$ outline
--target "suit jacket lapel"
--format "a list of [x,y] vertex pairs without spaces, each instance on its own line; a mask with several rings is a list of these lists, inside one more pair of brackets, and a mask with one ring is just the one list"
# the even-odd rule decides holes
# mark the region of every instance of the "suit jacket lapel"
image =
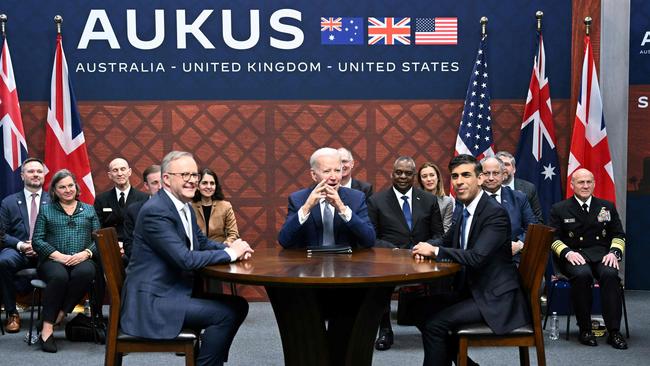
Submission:
[[29,227],[29,221],[30,223],[27,207],[27,200],[24,194],[24,191],[21,190],[18,196],[18,198],[16,202],[20,213],[21,215],[23,224],[25,228],[25,232],[28,233],[30,232]]
[[393,211],[394,217],[397,217],[407,231],[410,231],[406,222],[402,208],[402,204],[398,200],[392,188],[387,192],[387,203],[389,208]]
[[416,191],[416,187],[413,187],[412,192],[412,200],[411,204],[412,212],[412,228],[415,228],[417,221],[422,217],[426,215],[424,211],[424,207],[422,205],[422,199],[420,191]]
[[472,234],[473,234],[475,226],[476,226],[480,216],[487,203],[487,199],[493,199],[488,195],[484,193],[478,203],[473,215],[472,216],[472,221],[471,226],[469,229],[467,244],[468,249],[472,247],[475,241]]

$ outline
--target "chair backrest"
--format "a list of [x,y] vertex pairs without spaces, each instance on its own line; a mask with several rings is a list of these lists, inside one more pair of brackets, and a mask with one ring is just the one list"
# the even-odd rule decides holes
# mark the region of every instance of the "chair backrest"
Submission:
[[110,337],[112,332],[116,336],[118,327],[121,302],[121,293],[125,277],[125,271],[119,248],[116,230],[112,227],[97,230],[93,235],[100,254],[100,257],[108,290],[111,305],[109,314],[109,332],[108,336]]
[[519,270],[522,281],[522,286],[529,298],[533,313],[534,318],[538,318],[541,312],[539,300],[541,281],[545,270],[550,249],[553,238],[553,228],[540,224],[530,224],[527,230],[525,243],[520,262]]

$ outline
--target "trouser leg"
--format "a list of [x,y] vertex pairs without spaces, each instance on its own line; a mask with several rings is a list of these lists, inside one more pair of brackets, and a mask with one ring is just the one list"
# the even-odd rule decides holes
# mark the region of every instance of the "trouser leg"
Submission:
[[454,360],[458,351],[458,344],[457,337],[450,336],[450,331],[456,330],[459,325],[479,322],[483,320],[478,307],[472,298],[468,298],[441,310],[424,321],[418,328],[421,332],[424,349],[424,360],[423,365],[428,366],[442,366],[451,365],[452,360]]
[[562,262],[562,272],[568,276],[571,286],[571,300],[579,327],[581,331],[586,331],[591,330],[591,316],[592,294],[593,275],[589,264],[577,265],[573,265],[564,259]]
[[599,281],[602,307],[602,313],[606,327],[609,332],[620,330],[620,324],[622,313],[622,309],[621,290],[619,274],[617,269],[605,265],[601,262],[594,263],[593,267]]
[[0,292],[3,296],[0,300],[5,306],[6,314],[15,313],[16,311],[16,289],[14,283],[14,276],[17,271],[26,267],[29,262],[27,257],[12,248],[3,248],[0,252]]
[[229,349],[233,339],[242,322],[243,322],[248,312],[248,304],[245,299],[235,296],[221,295],[212,300],[192,298],[184,305],[186,309],[184,326],[196,329],[205,329],[201,339],[201,345],[197,360],[197,366],[214,366],[221,365],[227,361]]

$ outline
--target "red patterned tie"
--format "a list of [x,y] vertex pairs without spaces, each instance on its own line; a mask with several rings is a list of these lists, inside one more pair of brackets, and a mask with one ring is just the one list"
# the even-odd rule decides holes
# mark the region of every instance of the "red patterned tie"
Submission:
[[38,194],[36,193],[32,193],[31,196],[32,200],[31,201],[31,208],[29,218],[29,223],[30,227],[29,228],[30,232],[29,239],[31,240],[32,238],[35,224],[38,213],[38,206],[36,201],[37,201]]

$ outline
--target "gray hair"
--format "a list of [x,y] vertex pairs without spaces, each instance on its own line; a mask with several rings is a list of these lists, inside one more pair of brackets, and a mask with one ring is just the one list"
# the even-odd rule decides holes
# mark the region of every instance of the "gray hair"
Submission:
[[167,154],[163,159],[161,165],[161,173],[165,173],[168,172],[169,166],[170,165],[172,161],[177,160],[184,157],[188,157],[193,159],[193,155],[191,153],[183,151],[172,151]]
[[506,151],[500,151],[495,154],[495,157],[501,159],[499,158],[505,157],[509,159],[510,159],[512,165],[516,167],[516,160],[514,156],[510,153]]
[[325,156],[329,156],[337,158],[340,162],[341,158],[338,151],[336,149],[328,147],[324,147],[315,151],[311,156],[309,161],[311,169],[317,169],[318,167],[318,159]]
[[395,161],[393,167],[394,167],[400,162],[404,162],[402,161],[409,163],[412,167],[415,172],[416,166],[416,164],[413,158],[408,156],[399,156]]
[[493,159],[497,161],[499,166],[500,171],[502,174],[505,170],[505,165],[503,161],[498,157],[494,156],[487,156],[480,160],[480,162],[482,166],[483,164],[491,159]]
[[353,155],[352,155],[351,151],[343,147],[342,147],[338,149],[338,153],[340,154],[342,161],[345,158],[350,161],[354,161]]

